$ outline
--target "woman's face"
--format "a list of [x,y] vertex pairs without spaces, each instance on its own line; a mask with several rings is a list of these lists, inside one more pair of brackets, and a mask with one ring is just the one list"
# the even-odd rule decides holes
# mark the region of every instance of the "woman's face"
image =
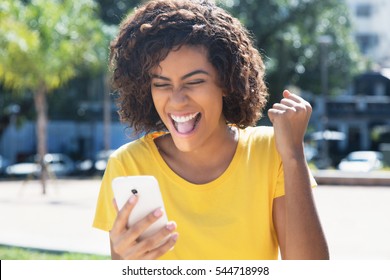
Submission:
[[218,84],[217,71],[207,59],[207,52],[204,47],[196,46],[187,46],[185,45],[176,50],[171,51],[165,59],[156,67],[152,71],[151,89],[153,101],[156,109],[161,119],[170,132],[173,140],[177,148],[182,151],[195,151],[208,144],[213,143],[225,135],[226,127],[225,119],[222,113],[222,98],[224,94]]

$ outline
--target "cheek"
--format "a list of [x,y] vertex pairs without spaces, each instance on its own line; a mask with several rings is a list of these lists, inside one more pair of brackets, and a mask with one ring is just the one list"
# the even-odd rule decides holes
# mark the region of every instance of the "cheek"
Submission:
[[207,100],[207,105],[206,114],[214,119],[220,119],[218,118],[222,115],[223,103],[222,96],[220,96],[217,95],[210,98],[210,96]]
[[211,100],[212,98],[212,105],[214,106],[215,110],[222,110],[223,102],[223,94],[220,90],[216,90],[215,92],[214,90]]
[[161,97],[161,95],[157,94],[153,94],[152,92],[152,99],[154,106],[159,113],[162,107],[163,101]]
[[164,112],[165,105],[168,97],[166,95],[159,93],[157,94],[152,94],[152,98],[155,109],[160,118],[160,119],[164,124],[167,128],[169,125],[169,124],[171,121]]

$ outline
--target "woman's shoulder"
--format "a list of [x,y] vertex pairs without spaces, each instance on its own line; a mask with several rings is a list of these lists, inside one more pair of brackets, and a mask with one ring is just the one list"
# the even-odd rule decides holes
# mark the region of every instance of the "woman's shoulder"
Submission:
[[123,145],[118,148],[111,154],[110,158],[115,158],[120,159],[124,157],[128,158],[127,157],[131,156],[133,157],[141,155],[145,156],[145,154],[150,153],[152,153],[152,151],[155,147],[154,140],[155,139],[165,134],[164,132],[153,132],[148,134],[142,135],[138,138],[131,141]]
[[259,126],[257,127],[249,127],[243,130],[241,141],[243,146],[248,152],[248,157],[253,158],[256,162],[260,159],[263,164],[266,162],[271,163],[275,163],[275,160],[280,159],[276,146],[274,135],[274,131],[273,127],[267,126]]
[[248,127],[242,130],[241,129],[240,137],[241,137],[240,141],[243,147],[245,147],[255,154],[260,154],[264,156],[268,153],[270,155],[276,153],[276,147],[274,137],[274,131],[273,127],[267,126],[259,126],[255,127]]
[[139,153],[143,153],[149,149],[148,139],[149,135],[144,135],[125,144],[124,144],[115,150],[114,150],[110,156],[110,158],[115,158],[120,160],[121,158],[130,156],[131,155],[136,155]]
[[260,142],[268,142],[273,140],[274,136],[274,131],[273,127],[269,126],[257,126],[255,127],[248,127],[242,130],[241,133],[243,141],[248,142],[253,142],[251,141]]

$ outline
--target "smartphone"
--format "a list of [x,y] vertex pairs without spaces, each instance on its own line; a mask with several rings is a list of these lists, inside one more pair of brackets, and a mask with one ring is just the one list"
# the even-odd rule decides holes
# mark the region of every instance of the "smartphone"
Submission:
[[118,208],[120,210],[132,195],[138,195],[138,201],[134,208],[129,216],[128,227],[130,227],[158,208],[163,209],[163,216],[153,223],[139,238],[140,241],[154,234],[166,225],[168,221],[163,201],[159,187],[158,182],[154,176],[126,176],[122,177],[113,178],[112,187]]

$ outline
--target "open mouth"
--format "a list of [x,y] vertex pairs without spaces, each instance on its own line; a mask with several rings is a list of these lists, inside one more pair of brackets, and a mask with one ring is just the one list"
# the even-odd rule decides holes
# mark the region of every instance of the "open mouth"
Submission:
[[183,116],[177,116],[172,114],[170,115],[174,126],[177,132],[181,134],[187,134],[191,132],[195,129],[201,118],[201,112],[197,112],[195,113]]

